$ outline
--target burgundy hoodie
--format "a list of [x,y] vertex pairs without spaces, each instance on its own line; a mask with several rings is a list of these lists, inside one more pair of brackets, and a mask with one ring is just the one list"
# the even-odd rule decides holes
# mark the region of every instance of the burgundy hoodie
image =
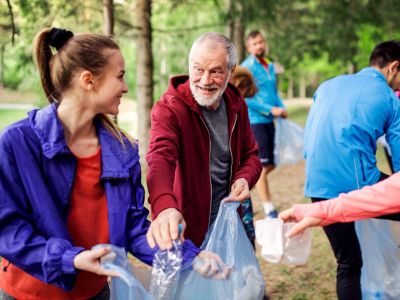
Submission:
[[[209,168],[210,151],[211,147],[209,134],[200,107],[194,99],[190,90],[188,76],[178,76],[172,78],[167,91],[153,107],[151,117],[151,126],[149,150],[146,156],[148,167],[147,182],[153,220],[163,210],[169,208],[175,208],[181,212],[187,224],[185,232],[185,238],[190,239],[199,247],[202,243],[209,226],[211,205],[211,180]],[[231,184],[240,177],[246,179],[250,188],[256,183],[260,175],[262,167],[258,157],[258,148],[250,127],[246,103],[236,88],[229,83],[223,95],[226,103],[228,124],[230,136],[231,162]]]

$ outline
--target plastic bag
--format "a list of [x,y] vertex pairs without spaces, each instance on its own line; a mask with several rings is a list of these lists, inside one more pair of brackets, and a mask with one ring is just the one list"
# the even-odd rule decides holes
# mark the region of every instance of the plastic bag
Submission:
[[[190,265],[184,266],[179,263],[180,270],[174,275],[179,274],[179,282],[175,295],[173,290],[169,293],[157,293],[154,298],[134,276],[129,266],[124,249],[109,245],[99,245],[95,247],[110,247],[115,254],[102,262],[104,267],[118,272],[121,276],[112,278],[111,291],[111,299],[119,299],[152,300],[156,299],[197,300],[217,300],[222,299],[245,300],[257,300],[263,298],[265,290],[265,283],[252,246],[237,213],[237,209],[240,203],[236,202],[221,202],[219,212],[212,228],[208,232],[202,246],[205,250],[216,253],[227,264],[220,269],[228,267],[231,269],[228,279],[217,279],[205,278],[192,269]],[[171,269],[175,271],[179,269],[167,265],[171,264],[177,267],[176,253],[171,256],[172,250],[170,250],[170,255],[162,255],[161,260],[164,270]],[[152,289],[163,289],[163,283],[154,279]],[[194,263],[199,264],[204,263],[196,257]],[[157,265],[157,259],[152,264]],[[167,272],[170,276],[173,273]]]
[[180,275],[182,260],[182,246],[180,240],[173,240],[173,248],[166,250],[159,250],[155,255],[153,262],[153,266],[149,291],[154,298],[158,300],[165,300],[174,299]]
[[226,202],[222,201],[218,214],[213,226],[209,231],[203,244],[202,248],[208,251],[218,254],[228,267],[233,268],[227,280],[215,280],[203,277],[193,270],[186,269],[181,272],[181,277],[177,292],[175,299],[179,299],[184,300],[189,299],[193,300],[202,299],[226,299],[243,300],[262,299],[265,291],[265,283],[252,246],[246,235],[245,231],[236,210],[240,204],[237,202]]
[[306,230],[301,234],[290,238],[286,238],[286,233],[297,223],[283,223],[283,221],[279,219],[264,219],[256,222],[256,239],[258,244],[262,246],[261,253],[262,257],[266,260],[273,263],[284,262],[291,265],[301,265],[306,263],[311,251],[311,243],[312,237],[310,228]]
[[276,127],[274,145],[274,161],[276,166],[282,165],[291,164],[295,164],[303,159],[303,145],[304,129],[300,126],[293,122],[286,119],[280,118],[276,118]]
[[93,247],[93,249],[104,248],[104,247],[111,248],[112,252],[104,257],[101,261],[102,266],[107,269],[117,272],[119,275],[119,277],[112,277],[111,282],[111,294],[110,299],[113,300],[132,299],[139,300],[155,300],[147,291],[139,281],[135,277],[128,261],[127,256],[125,249],[113,245],[105,244],[101,244]]
[[361,286],[363,299],[370,300],[389,300],[400,299],[400,253],[397,235],[400,229],[400,222],[377,219],[369,219],[356,222],[356,229],[359,240],[362,253],[363,265],[361,277]]

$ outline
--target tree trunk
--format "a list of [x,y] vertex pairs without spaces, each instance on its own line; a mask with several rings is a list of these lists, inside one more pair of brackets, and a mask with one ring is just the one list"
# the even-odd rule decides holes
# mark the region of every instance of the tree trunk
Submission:
[[233,0],[226,0],[225,3],[225,8],[227,13],[226,18],[225,35],[231,40],[233,40],[234,30],[234,19],[233,14],[234,16],[233,5]]
[[237,52],[238,64],[240,64],[245,58],[245,49],[244,42],[245,28],[245,24],[243,14],[243,6],[241,2],[242,1],[235,1],[235,7],[237,15],[234,22],[234,31],[233,40],[232,40],[236,47]]
[[[153,95],[153,67],[152,44],[151,10],[151,0],[136,0],[136,25],[138,26],[139,30],[136,41],[137,45],[136,49],[137,53],[136,82],[136,95],[138,115],[139,140],[140,152],[142,158],[147,151],[149,142],[150,118],[150,113],[152,105]],[[147,165],[142,163],[143,174],[147,171]]]
[[1,44],[0,51],[0,88],[4,87],[5,86],[4,81],[4,66],[5,68],[4,60],[5,44]]
[[237,53],[238,64],[244,60],[245,56],[244,36],[245,32],[245,25],[243,14],[243,5],[241,1],[226,0],[225,4],[227,13],[227,20],[225,30],[225,34],[235,45]]
[[300,75],[300,93],[299,91],[300,95],[299,94],[300,98],[306,98],[306,81],[304,75]]
[[292,99],[294,96],[294,85],[293,78],[291,75],[288,79],[288,84],[287,97],[288,99]]
[[114,9],[113,0],[103,0],[103,31],[104,35],[112,37],[114,33]]

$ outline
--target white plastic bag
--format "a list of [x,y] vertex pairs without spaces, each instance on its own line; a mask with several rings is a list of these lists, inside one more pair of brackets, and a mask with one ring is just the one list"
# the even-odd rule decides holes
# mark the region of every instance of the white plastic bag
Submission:
[[369,219],[356,222],[356,229],[359,240],[362,253],[363,265],[361,277],[361,286],[363,299],[370,300],[391,300],[400,299],[400,252],[398,242],[398,234],[400,227],[400,222],[380,219]]
[[289,120],[281,118],[277,118],[276,123],[274,153],[274,159],[275,165],[279,166],[280,165],[295,164],[303,159],[303,145],[304,129],[300,126],[293,122]]
[[290,238],[286,238],[286,233],[297,223],[283,223],[283,221],[279,219],[265,219],[257,221],[255,226],[256,240],[259,245],[262,246],[261,253],[262,257],[266,260],[273,263],[277,263],[282,261],[290,265],[301,265],[306,263],[311,251],[311,243],[312,237],[310,228],[306,230],[301,234]]

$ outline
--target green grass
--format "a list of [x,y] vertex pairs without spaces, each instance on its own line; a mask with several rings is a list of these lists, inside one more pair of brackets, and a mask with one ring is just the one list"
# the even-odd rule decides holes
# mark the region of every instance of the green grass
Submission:
[[24,118],[27,116],[27,111],[18,109],[0,109],[0,130],[4,129],[8,125]]
[[289,119],[303,127],[305,126],[307,115],[308,115],[309,107],[303,106],[289,106],[288,109]]

